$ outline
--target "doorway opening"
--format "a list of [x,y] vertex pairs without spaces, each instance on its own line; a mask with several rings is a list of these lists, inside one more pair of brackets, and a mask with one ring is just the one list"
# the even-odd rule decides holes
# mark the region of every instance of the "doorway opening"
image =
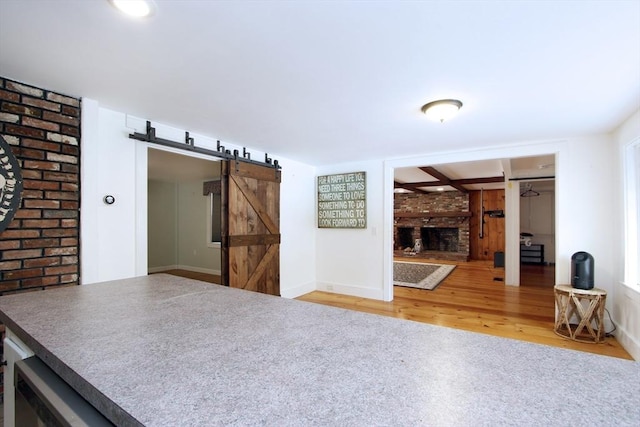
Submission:
[[555,180],[540,180],[528,181],[520,181],[520,286],[554,287],[555,282]]
[[148,147],[148,246],[148,273],[166,272],[207,281],[219,280],[221,272],[221,257],[220,242],[215,242],[216,226],[219,233],[220,212],[214,212],[221,207],[212,202],[212,197],[210,193],[205,194],[206,183],[220,179],[220,165],[219,161],[175,153]]

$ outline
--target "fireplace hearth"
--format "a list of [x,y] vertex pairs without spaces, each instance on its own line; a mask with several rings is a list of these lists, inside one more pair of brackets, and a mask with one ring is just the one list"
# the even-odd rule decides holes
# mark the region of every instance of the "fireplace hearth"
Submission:
[[459,228],[443,227],[423,227],[421,230],[422,243],[425,250],[451,252],[458,252],[459,242]]

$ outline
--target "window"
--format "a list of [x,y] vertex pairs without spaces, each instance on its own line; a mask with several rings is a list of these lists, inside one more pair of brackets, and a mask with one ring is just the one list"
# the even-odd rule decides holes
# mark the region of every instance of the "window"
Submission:
[[624,201],[625,205],[625,283],[640,288],[640,262],[638,258],[640,254],[640,147],[640,138],[637,138],[626,146],[624,151],[625,187]]
[[219,181],[210,181],[204,183],[205,191],[209,200],[207,204],[207,247],[221,247],[221,220],[222,212],[221,195]]

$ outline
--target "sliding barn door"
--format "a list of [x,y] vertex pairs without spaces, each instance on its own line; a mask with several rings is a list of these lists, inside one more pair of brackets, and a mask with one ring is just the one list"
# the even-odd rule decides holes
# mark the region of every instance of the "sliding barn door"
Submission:
[[280,190],[281,172],[273,168],[232,160],[222,161],[222,275],[223,285],[279,296],[279,249],[280,239],[279,222]]

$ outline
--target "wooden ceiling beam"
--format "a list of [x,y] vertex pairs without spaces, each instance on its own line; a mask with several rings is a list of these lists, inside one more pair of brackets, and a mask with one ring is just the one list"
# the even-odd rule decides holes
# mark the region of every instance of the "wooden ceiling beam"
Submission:
[[442,182],[442,185],[448,185],[454,188],[463,193],[468,193],[468,190],[463,186],[454,182],[448,177],[433,167],[429,166],[421,167],[419,169],[439,180]]

